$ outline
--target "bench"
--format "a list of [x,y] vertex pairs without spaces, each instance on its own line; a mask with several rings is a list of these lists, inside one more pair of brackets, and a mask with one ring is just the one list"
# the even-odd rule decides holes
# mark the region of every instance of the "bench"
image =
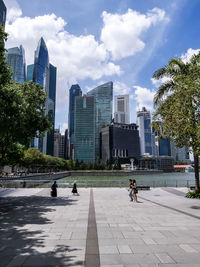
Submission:
[[137,186],[137,189],[140,190],[150,190],[150,186]]

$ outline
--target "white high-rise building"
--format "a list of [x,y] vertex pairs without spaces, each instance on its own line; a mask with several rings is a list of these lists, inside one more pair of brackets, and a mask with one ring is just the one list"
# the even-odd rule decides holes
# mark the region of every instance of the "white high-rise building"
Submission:
[[117,123],[121,123],[128,124],[130,123],[130,119],[129,102],[129,95],[118,95],[120,96],[115,96],[115,104],[114,120]]

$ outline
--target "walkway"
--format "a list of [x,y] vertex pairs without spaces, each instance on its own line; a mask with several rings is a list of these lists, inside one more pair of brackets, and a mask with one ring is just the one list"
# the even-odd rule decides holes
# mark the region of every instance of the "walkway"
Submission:
[[139,203],[129,202],[127,189],[121,188],[111,188],[86,189],[80,188],[80,196],[72,196],[70,189],[59,189],[57,199],[49,198],[49,189],[15,189],[7,190],[1,189],[0,194],[0,267],[41,266],[48,267],[52,266],[123,267],[153,267],[157,266],[166,267],[200,267],[200,200],[186,199],[182,194],[188,190],[184,188],[165,189],[159,188],[139,192]]

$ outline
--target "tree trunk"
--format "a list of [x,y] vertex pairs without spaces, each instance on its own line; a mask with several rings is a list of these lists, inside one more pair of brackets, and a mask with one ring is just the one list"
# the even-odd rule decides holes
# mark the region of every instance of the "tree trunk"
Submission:
[[200,189],[199,186],[199,160],[198,155],[194,155],[194,163],[195,177],[195,189],[198,190]]

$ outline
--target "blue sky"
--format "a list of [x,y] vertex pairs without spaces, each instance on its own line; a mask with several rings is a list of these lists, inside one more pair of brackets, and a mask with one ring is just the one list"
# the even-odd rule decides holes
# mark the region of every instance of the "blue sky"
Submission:
[[200,0],[142,0],[138,1],[134,0],[44,0],[29,1],[25,0],[4,0],[8,10],[6,31],[10,34],[6,45],[8,48],[22,44],[25,49],[27,65],[33,63],[34,51],[41,36],[43,36],[48,47],[50,62],[57,67],[57,92],[56,115],[56,127],[60,127],[62,131],[67,128],[68,108],[68,91],[72,83],[79,83],[84,93],[102,83],[110,81],[114,82],[114,95],[125,94],[130,94],[130,114],[131,122],[136,122],[136,112],[144,105],[153,113],[152,100],[159,83],[151,80],[154,71],[163,66],[173,57],[181,57],[185,59],[197,51],[200,46],[200,22],[199,18],[200,10]]

